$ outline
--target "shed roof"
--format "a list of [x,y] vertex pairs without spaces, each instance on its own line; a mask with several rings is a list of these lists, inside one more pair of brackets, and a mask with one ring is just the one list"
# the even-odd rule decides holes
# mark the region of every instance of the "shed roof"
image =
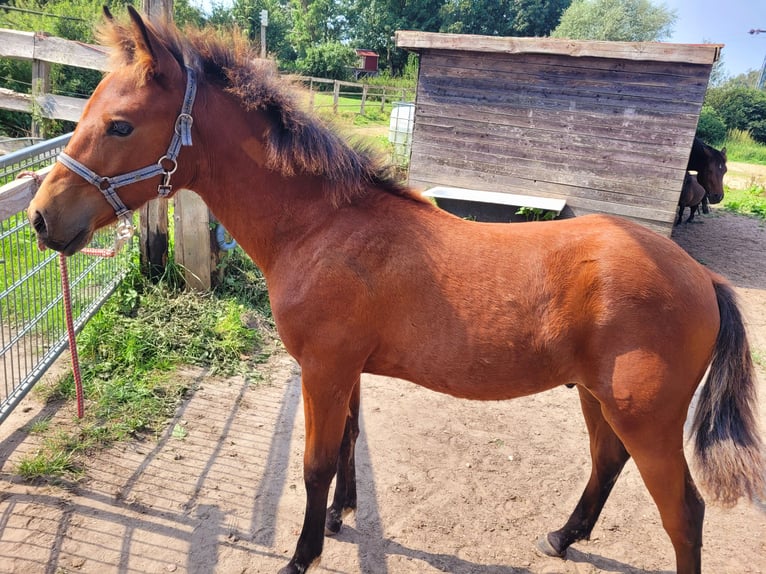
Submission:
[[711,64],[718,60],[723,44],[680,44],[660,42],[615,42],[565,39],[542,37],[507,37],[410,31],[395,31],[396,47],[417,51],[423,49],[453,50],[517,54],[543,54],[579,57],[596,57],[633,60],[647,60],[669,62],[682,62],[696,64]]
[[360,56],[371,57],[378,57],[379,55],[375,52],[371,50],[363,49],[356,49],[356,54]]

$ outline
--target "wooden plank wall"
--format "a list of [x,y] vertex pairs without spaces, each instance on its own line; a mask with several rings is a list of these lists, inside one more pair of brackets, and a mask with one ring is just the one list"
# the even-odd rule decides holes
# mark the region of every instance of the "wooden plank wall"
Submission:
[[573,215],[598,212],[628,216],[662,233],[670,235],[687,161],[712,65],[524,53],[512,54],[422,49],[409,184],[423,188],[444,185],[566,199]]

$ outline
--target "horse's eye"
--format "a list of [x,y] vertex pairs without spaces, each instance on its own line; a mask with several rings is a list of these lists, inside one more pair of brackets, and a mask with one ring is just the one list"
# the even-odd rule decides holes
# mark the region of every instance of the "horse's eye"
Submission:
[[131,134],[133,130],[133,126],[127,122],[123,121],[113,121],[108,124],[107,130],[107,134],[116,136],[123,137],[127,136]]

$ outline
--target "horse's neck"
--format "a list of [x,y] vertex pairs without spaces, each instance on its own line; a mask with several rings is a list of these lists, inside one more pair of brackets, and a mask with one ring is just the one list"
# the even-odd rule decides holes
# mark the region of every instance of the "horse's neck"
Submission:
[[265,273],[269,269],[282,250],[324,220],[334,208],[321,194],[322,181],[316,177],[295,175],[287,176],[266,168],[267,156],[263,142],[266,125],[255,112],[246,112],[229,98],[220,96],[208,99],[205,118],[194,118],[200,135],[200,143],[195,142],[193,158],[197,175],[191,188],[200,195],[213,213]]

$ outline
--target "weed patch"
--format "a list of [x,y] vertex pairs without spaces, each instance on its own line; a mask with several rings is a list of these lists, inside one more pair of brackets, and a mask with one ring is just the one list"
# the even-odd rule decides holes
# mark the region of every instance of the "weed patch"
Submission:
[[724,197],[723,206],[726,210],[736,213],[756,217],[762,219],[766,219],[766,193],[763,187],[758,185],[754,185],[745,190],[727,189]]
[[[186,292],[177,288],[174,281],[163,281],[154,286],[141,276],[136,265],[114,295],[88,323],[77,338],[86,406],[84,418],[58,427],[42,423],[29,430],[42,438],[38,450],[20,461],[17,468],[19,474],[29,479],[77,478],[82,474],[84,455],[94,448],[102,448],[122,440],[158,436],[188,391],[186,380],[174,373],[178,366],[191,365],[207,368],[212,374],[245,376],[254,382],[258,382],[257,366],[266,359],[265,344],[274,336],[265,282],[256,267],[241,252],[226,259],[224,279],[213,293]],[[54,381],[36,386],[35,392],[44,400],[75,400],[74,378],[71,372]]]

